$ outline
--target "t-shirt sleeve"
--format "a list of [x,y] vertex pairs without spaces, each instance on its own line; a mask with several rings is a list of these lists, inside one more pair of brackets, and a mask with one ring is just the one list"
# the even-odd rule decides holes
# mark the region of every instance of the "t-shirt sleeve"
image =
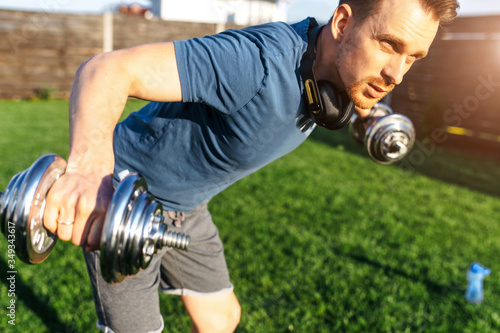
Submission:
[[231,30],[226,32],[206,37],[174,42],[179,75],[181,84],[183,102],[204,103],[224,113],[236,112],[252,100],[262,87],[266,74],[266,62],[263,56],[262,45],[248,37],[243,33]]

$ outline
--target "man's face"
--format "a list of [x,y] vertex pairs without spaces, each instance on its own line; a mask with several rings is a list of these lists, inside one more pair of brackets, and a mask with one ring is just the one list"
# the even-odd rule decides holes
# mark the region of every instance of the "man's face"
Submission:
[[403,77],[415,61],[426,56],[430,46],[438,30],[439,22],[429,13],[425,13],[417,0],[383,0],[378,14],[368,18],[360,25],[352,21],[346,26],[345,33],[338,46],[334,61],[336,73],[335,74],[347,91],[351,99],[358,108],[369,109],[373,106],[402,81]]

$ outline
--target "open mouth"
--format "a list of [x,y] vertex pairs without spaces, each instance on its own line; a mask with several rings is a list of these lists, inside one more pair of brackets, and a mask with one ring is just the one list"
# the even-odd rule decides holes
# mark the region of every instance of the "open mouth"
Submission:
[[368,91],[369,95],[373,98],[380,98],[384,96],[388,93],[389,90],[384,89],[378,86],[371,83],[368,83]]

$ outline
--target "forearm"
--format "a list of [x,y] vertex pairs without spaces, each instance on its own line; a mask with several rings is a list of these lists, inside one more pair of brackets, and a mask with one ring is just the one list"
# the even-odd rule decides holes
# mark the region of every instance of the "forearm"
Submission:
[[114,165],[114,158],[112,144],[114,128],[124,108],[130,91],[131,79],[126,72],[119,68],[120,64],[109,61],[109,55],[98,55],[85,63],[80,67],[76,74],[69,102],[70,124],[70,153],[68,161],[68,169],[80,170],[91,166],[111,173]]

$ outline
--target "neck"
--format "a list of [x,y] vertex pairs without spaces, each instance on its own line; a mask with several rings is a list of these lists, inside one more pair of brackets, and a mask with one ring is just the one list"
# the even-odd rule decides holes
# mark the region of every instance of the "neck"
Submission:
[[318,81],[323,80],[328,81],[341,89],[341,82],[338,76],[334,61],[336,52],[336,41],[333,37],[331,31],[331,25],[328,24],[322,28],[319,34],[316,45],[316,53],[314,71],[315,76]]

